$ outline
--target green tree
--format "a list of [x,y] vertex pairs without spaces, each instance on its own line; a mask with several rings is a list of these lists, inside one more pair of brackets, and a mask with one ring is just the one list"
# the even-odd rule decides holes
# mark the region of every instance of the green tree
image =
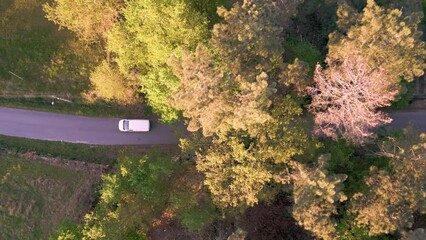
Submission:
[[292,64],[285,64],[282,72],[280,76],[281,77],[280,82],[282,85],[287,87],[288,91],[293,91],[297,93],[297,94],[301,94],[306,95],[306,87],[311,84],[312,78],[310,68],[307,62],[300,61],[297,57]]
[[107,35],[117,21],[121,9],[124,5],[124,0],[108,0],[104,1],[82,0],[75,1],[59,0],[54,0],[51,4],[47,3],[43,6],[46,13],[46,17],[60,26],[68,29],[76,33],[82,40],[93,41],[106,38]]
[[[328,62],[339,61],[355,56],[360,55],[367,59],[369,65],[373,68],[377,68],[384,69],[389,75],[386,85],[388,89],[398,89],[401,76],[408,81],[412,81],[414,77],[422,75],[425,67],[425,62],[426,50],[425,45],[421,39],[422,34],[419,29],[419,24],[421,19],[419,14],[414,13],[409,16],[404,16],[400,10],[396,9],[385,9],[377,5],[374,0],[368,0],[367,4],[359,18],[355,20],[349,17],[350,11],[344,9],[343,5],[339,10],[339,25],[343,27],[343,34],[336,31],[330,35],[330,39],[328,45],[329,51],[327,56]],[[354,21],[355,25],[349,27]]]
[[318,161],[318,165],[312,168],[308,168],[300,164],[296,163],[294,165],[295,171],[292,176],[293,182],[294,193],[293,217],[295,218],[299,225],[312,232],[315,236],[325,240],[337,239],[336,224],[332,221],[332,216],[337,214],[337,210],[336,203],[345,201],[347,198],[342,191],[344,181],[346,180],[347,176],[343,174],[329,174],[325,168],[326,163],[331,155],[322,155]]
[[203,135],[209,136],[217,132],[229,130],[229,124],[223,120],[226,115],[230,110],[231,106],[227,106],[226,97],[227,99],[225,80],[225,73],[218,68],[207,48],[200,44],[193,55],[186,51],[180,60],[175,57],[170,59],[169,63],[175,75],[179,78],[181,85],[179,89],[172,94],[173,104],[177,109],[183,110],[183,114],[188,120],[188,130],[193,132],[202,128]]
[[192,230],[202,230],[218,218],[218,212],[202,185],[200,174],[196,172],[194,164],[174,161],[171,155],[162,153],[158,150],[153,150],[142,156],[127,152],[123,152],[119,157],[116,172],[103,176],[99,201],[93,212],[86,215],[79,226],[65,224],[59,230],[58,239],[126,239],[130,240],[139,239],[148,239],[148,232],[153,221],[161,216],[165,216],[168,220],[177,219],[186,227]]
[[272,175],[265,165],[258,159],[250,151],[245,148],[244,144],[240,142],[238,138],[233,137],[224,141],[218,140],[214,141],[212,146],[206,154],[198,155],[197,164],[197,169],[205,174],[205,179],[204,183],[208,186],[214,200],[218,205],[228,207],[226,206],[237,207],[243,205],[252,206],[258,202],[258,195],[266,183],[271,182]]
[[172,181],[171,182],[172,175],[177,168],[177,163],[171,160],[171,156],[162,154],[157,151],[153,151],[142,157],[126,153],[122,154],[119,158],[118,172],[103,176],[103,180],[102,187],[100,191],[100,200],[94,211],[85,216],[81,225],[77,228],[80,233],[76,233],[74,228],[64,228],[60,234],[58,239],[65,239],[79,236],[83,239],[147,239],[147,234],[150,223],[156,216],[164,210],[168,199]]
[[106,46],[107,50],[113,53],[111,59],[117,64],[119,69],[122,74],[129,78],[136,79],[138,76],[147,72],[149,67],[146,61],[147,47],[145,43],[137,38],[136,35],[137,35],[135,31],[131,31],[130,28],[124,19],[116,24],[108,35]]
[[340,31],[347,33],[348,30],[355,25],[356,25],[358,19],[361,18],[360,13],[352,6],[345,0],[342,0],[338,2],[337,15],[338,19],[337,20],[337,25]]
[[161,114],[163,120],[173,120],[178,118],[179,114],[169,103],[170,94],[179,86],[179,81],[171,72],[167,65],[167,61],[171,55],[180,56],[183,49],[195,49],[198,42],[204,41],[207,37],[207,22],[205,16],[195,10],[183,0],[176,1],[160,0],[137,0],[128,2],[123,12],[123,19],[110,33],[108,39],[108,50],[115,53],[113,59],[119,66],[120,71],[127,76],[134,78],[139,78],[142,87],[142,91],[146,94],[148,101],[155,111]]
[[308,68],[306,64],[296,59],[293,64],[283,64],[281,40],[280,36],[282,29],[277,18],[280,14],[279,9],[270,1],[247,0],[241,5],[237,2],[230,11],[223,8],[219,9],[219,13],[224,19],[224,23],[216,24],[213,28],[213,34],[209,47],[199,45],[194,54],[186,53],[180,58],[171,58],[169,64],[172,68],[174,73],[180,80],[182,84],[173,94],[173,103],[176,108],[183,110],[183,115],[189,119],[189,130],[194,131],[202,129],[204,135],[223,134],[231,130],[243,130],[255,135],[256,125],[264,123],[271,119],[269,111],[272,107],[274,95],[284,96],[291,88],[302,89],[307,84]]
[[414,219],[413,214],[417,212],[422,214],[426,214],[426,191],[424,187],[426,186],[426,136],[424,133],[417,136],[408,130],[400,139],[391,138],[383,143],[381,154],[389,158],[392,169],[389,171],[379,170],[375,167],[371,167],[370,176],[365,179],[366,184],[371,188],[369,192],[355,194],[351,200],[352,204],[352,212],[357,213],[356,221],[359,225],[369,227],[369,234],[374,235],[385,233],[393,233],[397,231],[401,232],[412,227]]
[[305,62],[309,67],[308,71],[304,70],[300,70],[298,74],[306,74],[310,77],[308,82],[312,80],[312,76],[316,66],[318,62],[323,62],[323,57],[319,51],[319,50],[315,48],[312,44],[306,41],[301,41],[297,39],[293,38],[291,39],[287,39],[284,43],[285,52],[284,57],[284,62],[292,62],[299,61],[299,65],[306,65],[302,63]]

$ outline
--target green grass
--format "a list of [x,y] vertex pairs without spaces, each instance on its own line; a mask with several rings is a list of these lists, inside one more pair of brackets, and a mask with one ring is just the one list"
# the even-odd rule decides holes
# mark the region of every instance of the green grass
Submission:
[[59,39],[56,35],[57,29],[53,24],[44,19],[44,14],[39,3],[31,4],[31,0],[18,5],[17,1],[9,1],[5,4],[0,5],[0,16],[2,30],[0,30],[0,56],[3,60],[0,66],[0,76],[4,78],[12,77],[8,71],[14,72],[27,79],[33,78],[41,75],[43,64],[49,61],[52,55],[59,47],[63,39]]
[[122,149],[130,148],[130,146],[107,146],[91,145],[71,143],[47,141],[13,137],[0,135],[0,149],[7,150],[10,152],[18,153],[35,152],[40,155],[46,156],[59,157],[64,159],[95,163],[104,164],[111,164],[115,163],[116,158]]
[[123,106],[112,103],[105,103],[101,102],[95,103],[89,103],[77,101],[72,103],[56,100],[54,100],[54,104],[52,105],[53,98],[39,97],[30,98],[18,97],[8,98],[10,97],[0,97],[0,106],[7,107],[27,109],[60,113],[68,114],[100,117],[139,118],[152,115],[152,111],[147,107],[145,107],[140,104],[129,106]]
[[[58,26],[46,19],[41,6],[49,0],[34,1],[30,0],[5,0],[0,2],[0,106],[13,107],[69,114],[106,117],[143,117],[151,112],[143,109],[142,105],[125,107],[115,104],[98,103],[94,104],[84,102],[81,96],[91,88],[89,78],[91,70],[99,63],[103,56],[102,46],[94,44],[90,46],[78,40],[71,32],[64,30],[58,31]],[[77,100],[71,104],[64,102],[57,101],[52,105],[52,99],[43,97],[26,98],[22,96],[51,96],[49,95],[64,96]]]
[[[78,41],[72,33],[66,30],[58,31],[58,26],[46,19],[41,6],[50,0],[35,1],[31,0],[6,0],[0,4],[0,93],[43,93],[68,94],[76,97],[90,88],[90,82],[88,78],[91,70],[97,65],[102,57],[102,50],[98,45],[89,47]],[[21,77],[16,77],[13,73]]]
[[[137,106],[123,106],[112,103],[107,104],[99,102],[95,104],[88,103],[82,98],[82,94],[87,93],[92,87],[89,78],[92,71],[104,59],[104,50],[102,44],[89,44],[78,40],[75,34],[65,29],[59,30],[59,26],[46,19],[42,6],[51,0],[1,0],[0,5],[0,106],[13,107],[78,115],[109,117],[141,117],[152,114],[148,107],[142,107],[142,102]],[[23,96],[51,96],[67,96],[76,100],[73,104],[57,101],[52,106],[51,99],[42,97],[27,98]]]
[[92,198],[88,195],[93,195],[94,190],[92,185],[87,181],[93,181],[93,173],[86,171],[76,170],[60,166],[56,166],[50,165],[46,162],[35,160],[27,160],[16,154],[0,151],[0,239],[47,239],[64,220],[78,221],[79,217],[87,211],[90,206],[86,201],[86,207],[81,201]]

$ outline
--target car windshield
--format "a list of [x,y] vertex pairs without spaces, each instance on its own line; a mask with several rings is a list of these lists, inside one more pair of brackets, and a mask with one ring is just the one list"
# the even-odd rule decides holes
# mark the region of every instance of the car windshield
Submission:
[[123,129],[125,130],[129,130],[129,121],[125,120],[123,122]]

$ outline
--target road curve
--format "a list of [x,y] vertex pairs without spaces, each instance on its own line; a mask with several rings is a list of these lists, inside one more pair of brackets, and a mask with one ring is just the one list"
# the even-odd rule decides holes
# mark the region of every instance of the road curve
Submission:
[[183,128],[183,124],[180,124],[172,126],[160,124],[155,121],[151,121],[151,131],[146,133],[123,133],[118,130],[118,118],[99,118],[78,116],[18,109],[0,107],[0,134],[3,135],[53,141],[59,141],[100,145],[125,145],[178,144],[179,140],[175,133],[180,131],[178,130]]

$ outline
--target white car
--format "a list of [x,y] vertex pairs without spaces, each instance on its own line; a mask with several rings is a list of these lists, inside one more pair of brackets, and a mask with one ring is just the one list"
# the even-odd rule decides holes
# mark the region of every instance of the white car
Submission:
[[146,132],[150,131],[150,122],[149,120],[135,119],[122,119],[121,121],[120,119],[118,126],[120,131],[125,132]]

